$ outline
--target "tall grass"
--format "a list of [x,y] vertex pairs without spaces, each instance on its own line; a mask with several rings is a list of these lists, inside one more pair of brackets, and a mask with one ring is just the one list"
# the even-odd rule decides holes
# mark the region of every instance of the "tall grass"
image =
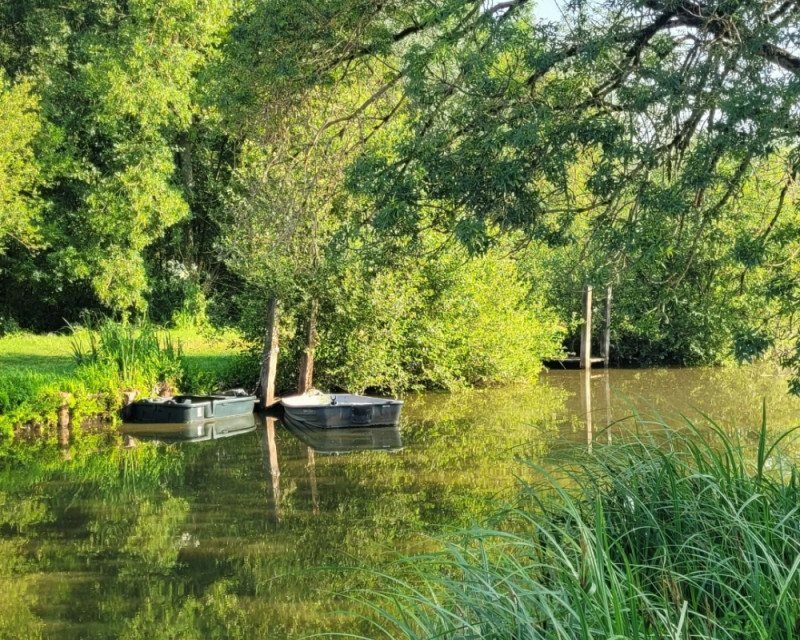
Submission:
[[793,439],[792,431],[770,440],[765,418],[752,448],[710,422],[699,426],[689,422],[679,431],[661,425],[657,435],[637,435],[620,444],[600,446],[550,472],[537,468],[544,479],[541,483],[523,485],[520,499],[487,527],[476,527],[446,540],[442,552],[407,559],[385,577],[386,589],[356,596],[360,607],[368,606],[369,635],[348,637],[468,640],[503,640],[627,638],[637,640],[663,638],[786,639],[800,636],[800,481],[796,464],[781,455],[779,449]]
[[168,333],[159,334],[157,330],[147,323],[137,327],[127,323],[118,323],[107,320],[100,323],[96,329],[91,329],[84,333],[75,333],[71,345],[73,356],[78,367],[98,367],[117,374],[123,385],[134,386],[152,386],[159,382],[173,387],[182,374],[182,352],[180,344],[173,341]]

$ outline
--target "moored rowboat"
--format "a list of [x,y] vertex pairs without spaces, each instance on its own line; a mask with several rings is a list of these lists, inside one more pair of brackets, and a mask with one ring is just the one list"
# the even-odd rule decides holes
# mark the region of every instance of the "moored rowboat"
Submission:
[[281,403],[287,416],[306,425],[317,428],[337,428],[363,426],[393,425],[398,422],[403,402],[399,400],[349,394],[327,394],[314,391],[303,394],[281,398]]

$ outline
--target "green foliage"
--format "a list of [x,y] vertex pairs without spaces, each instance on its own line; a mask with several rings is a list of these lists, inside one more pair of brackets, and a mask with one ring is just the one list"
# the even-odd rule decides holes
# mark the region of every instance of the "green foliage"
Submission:
[[482,385],[532,380],[539,372],[542,360],[557,354],[562,333],[555,316],[547,311],[541,301],[532,297],[513,263],[495,254],[465,262],[461,252],[454,251],[426,264],[426,259],[405,261],[392,270],[370,276],[357,272],[347,274],[340,284],[341,297],[331,299],[332,309],[321,317],[318,360],[323,372],[318,378],[324,385],[356,390],[376,388],[396,391],[411,388],[454,388],[466,385]]
[[778,453],[792,431],[770,440],[764,420],[753,454],[744,454],[742,444],[710,423],[677,431],[641,435],[620,444],[598,447],[577,464],[570,461],[541,485],[524,486],[518,505],[500,512],[493,524],[456,533],[442,553],[409,558],[403,567],[411,578],[384,577],[384,587],[367,594],[374,624],[370,638],[589,638],[606,637],[647,638],[681,637],[737,639],[791,637],[800,611],[796,504],[800,490],[798,467]]
[[[47,248],[35,255],[17,250],[8,258],[12,273],[6,274],[6,287],[22,281],[25,269],[39,274],[34,281],[37,295],[51,304],[63,303],[74,318],[79,310],[69,292],[74,286],[81,289],[88,305],[114,311],[145,310],[148,286],[145,251],[171,227],[189,217],[188,193],[193,185],[178,179],[175,149],[183,142],[187,132],[201,121],[199,74],[214,53],[233,5],[225,0],[152,2],[144,0],[122,5],[111,1],[89,4],[73,2],[57,6],[48,0],[6,3],[0,11],[0,22],[15,28],[0,30],[0,62],[14,79],[28,77],[30,84],[20,84],[15,94],[3,90],[4,100],[25,96],[31,86],[37,91],[46,125],[39,155],[48,184],[48,224],[40,229]],[[30,151],[22,132],[35,130],[36,102],[32,99],[14,119],[15,127],[2,127],[20,146],[18,161],[24,163]],[[13,214],[10,229],[23,228],[32,215],[3,206],[4,212]],[[190,157],[186,158],[187,177],[191,174]],[[30,183],[33,168],[23,174]]]
[[39,167],[34,154],[33,144],[42,127],[38,98],[33,92],[32,84],[25,79],[12,85],[0,66],[0,256],[4,253],[7,246],[12,241],[31,248],[40,244],[39,219],[41,202],[38,196],[38,189],[42,181]]
[[151,389],[159,383],[166,389],[173,388],[181,374],[181,365],[182,353],[180,343],[175,344],[168,334],[159,335],[155,328],[147,323],[137,327],[131,324],[102,320],[96,330],[91,329],[76,334],[73,340],[73,352],[77,366],[89,370],[106,370],[118,377],[120,388],[142,388]]
[[[124,390],[137,389],[143,395],[180,390],[187,393],[207,393],[221,388],[228,377],[229,360],[234,359],[230,336],[214,340],[191,333],[183,333],[173,336],[150,325],[121,324],[103,319],[94,330],[76,329],[72,337],[62,336],[39,337],[22,334],[3,338],[0,347],[0,454],[16,440],[27,442],[34,449],[56,443],[56,415],[68,394],[74,437],[80,440],[80,423],[87,418],[118,421]],[[184,355],[184,343],[189,345],[189,355]]]

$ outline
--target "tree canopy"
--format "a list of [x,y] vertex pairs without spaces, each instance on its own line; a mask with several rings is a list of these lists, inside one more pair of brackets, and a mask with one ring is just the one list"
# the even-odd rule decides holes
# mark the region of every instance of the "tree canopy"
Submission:
[[[532,0],[303,1],[287,5],[276,0],[95,0],[90,3],[13,0],[0,8],[0,120],[8,123],[0,137],[0,280],[7,292],[0,314],[32,327],[50,328],[86,309],[177,318],[215,313],[219,321],[258,326],[260,297],[279,294],[298,317],[309,298],[318,299],[327,319],[342,318],[339,283],[347,283],[364,306],[347,312],[359,322],[327,337],[342,355],[359,331],[386,329],[368,309],[380,289],[404,276],[419,290],[459,297],[470,268],[451,278],[453,261],[481,255],[495,271],[485,277],[524,283],[519,305],[545,305],[568,327],[578,311],[577,288],[587,283],[615,285],[615,347],[621,361],[707,363],[754,357],[772,345],[787,357],[795,334],[800,234],[797,200],[800,7],[790,0],[571,0],[560,23],[539,18]],[[24,287],[41,303],[35,318],[25,306]],[[333,359],[330,370],[346,370],[349,359]],[[422,336],[432,328],[411,323]],[[516,273],[505,276],[508,257]]]

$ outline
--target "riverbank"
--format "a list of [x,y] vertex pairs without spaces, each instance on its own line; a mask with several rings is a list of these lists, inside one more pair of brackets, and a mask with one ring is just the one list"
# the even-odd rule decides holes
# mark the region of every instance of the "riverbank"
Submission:
[[69,334],[38,335],[17,333],[0,338],[0,438],[4,444],[21,438],[31,442],[52,443],[64,439],[64,428],[79,434],[83,422],[98,421],[113,425],[118,419],[118,410],[131,398],[178,391],[193,393],[207,392],[226,383],[241,348],[239,335],[231,330],[209,333],[148,327],[134,329],[108,322],[94,331],[78,330]]

